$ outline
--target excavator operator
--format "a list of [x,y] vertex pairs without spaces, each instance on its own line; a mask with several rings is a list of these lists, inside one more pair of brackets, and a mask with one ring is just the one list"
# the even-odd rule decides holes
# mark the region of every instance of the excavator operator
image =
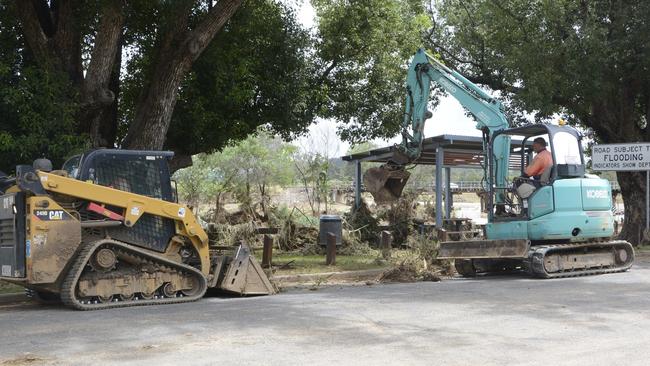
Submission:
[[549,167],[553,165],[553,159],[551,154],[546,148],[547,144],[545,138],[539,137],[534,139],[532,147],[536,155],[533,160],[531,164],[524,170],[525,176],[533,178],[537,178]]

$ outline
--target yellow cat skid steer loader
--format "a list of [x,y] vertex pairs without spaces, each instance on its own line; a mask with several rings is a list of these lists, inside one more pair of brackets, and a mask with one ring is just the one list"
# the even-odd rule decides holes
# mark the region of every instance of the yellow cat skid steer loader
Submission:
[[0,279],[26,287],[30,292],[43,298],[59,296],[64,304],[82,310],[102,309],[135,305],[163,304],[193,301],[201,298],[209,287],[243,295],[263,295],[275,293],[274,288],[246,245],[224,251],[210,247],[207,235],[188,207],[177,203],[175,190],[171,183],[167,160],[174,156],[172,152],[98,149],[70,158],[60,170],[52,171],[52,164],[47,159],[37,159],[33,165],[17,165],[15,178],[0,174]]

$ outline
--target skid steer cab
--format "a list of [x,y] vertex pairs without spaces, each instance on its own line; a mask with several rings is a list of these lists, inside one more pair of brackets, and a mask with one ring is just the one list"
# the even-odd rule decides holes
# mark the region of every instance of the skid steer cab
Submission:
[[49,160],[39,158],[31,165],[17,165],[15,177],[0,174],[0,279],[26,287],[29,294],[45,299],[59,298],[65,304],[78,309],[87,310],[136,305],[160,304],[192,301],[201,298],[209,287],[243,295],[262,295],[275,293],[274,288],[244,242],[236,248],[211,246],[207,235],[189,208],[177,202],[176,191],[170,177],[168,160],[173,156],[173,152],[98,149],[70,158],[60,170],[53,170]]

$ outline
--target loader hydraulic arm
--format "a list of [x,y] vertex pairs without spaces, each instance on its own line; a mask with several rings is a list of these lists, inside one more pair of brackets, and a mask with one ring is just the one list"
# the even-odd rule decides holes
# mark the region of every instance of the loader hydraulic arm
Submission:
[[[510,142],[510,137],[505,135],[493,136],[495,132],[509,127],[508,121],[504,114],[502,104],[457,72],[445,66],[420,48],[415,55],[409,67],[406,88],[407,92],[404,119],[402,125],[402,132],[403,140],[399,148],[409,162],[416,160],[422,152],[423,130],[426,119],[433,115],[427,108],[430,96],[430,86],[433,81],[459,101],[475,118],[477,122],[476,128],[484,132],[484,151],[492,155],[494,164],[490,167],[488,158],[485,167],[486,183],[488,187],[494,185],[498,188],[505,188],[507,179]],[[493,168],[494,183],[490,173]],[[497,203],[501,200],[497,194]],[[494,138],[494,144],[489,142]]]

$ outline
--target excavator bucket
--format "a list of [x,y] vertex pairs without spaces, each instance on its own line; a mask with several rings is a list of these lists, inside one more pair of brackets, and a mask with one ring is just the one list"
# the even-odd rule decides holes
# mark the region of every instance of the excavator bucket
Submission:
[[399,198],[410,176],[409,172],[400,168],[397,169],[388,167],[384,165],[376,168],[371,168],[366,171],[363,177],[363,181],[365,188],[373,197],[377,204],[393,202]]
[[219,273],[219,277],[215,287],[228,292],[245,296],[248,295],[268,295],[277,293],[274,286],[271,283],[260,265],[251,254],[250,248],[245,245],[239,245],[233,257],[220,257],[216,266],[220,267],[216,273]]

